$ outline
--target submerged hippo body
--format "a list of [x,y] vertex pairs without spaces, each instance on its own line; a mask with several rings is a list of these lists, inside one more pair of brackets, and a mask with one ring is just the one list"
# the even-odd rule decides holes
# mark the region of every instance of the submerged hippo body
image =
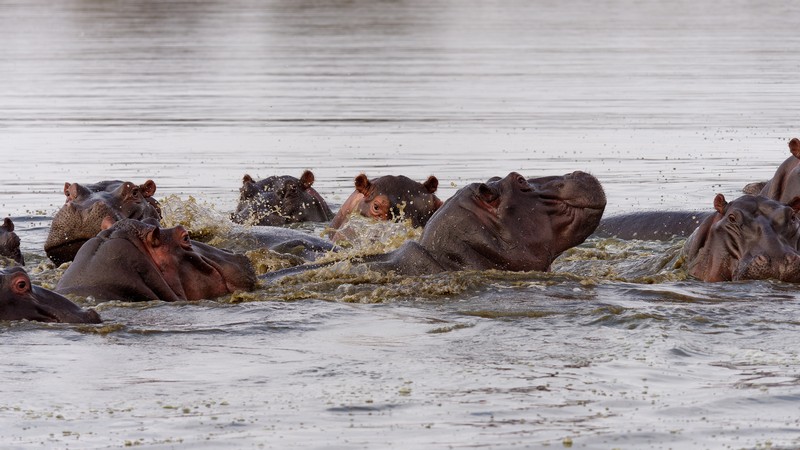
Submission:
[[[475,183],[462,188],[435,213],[426,226],[419,242],[409,241],[400,248],[387,254],[368,257],[363,260],[372,270],[391,271],[408,275],[422,275],[446,271],[495,269],[513,271],[548,270],[554,259],[564,251],[583,242],[597,227],[606,204],[606,199],[599,181],[589,174],[577,172],[563,176],[528,180],[514,172],[504,178],[484,183]],[[265,275],[269,279],[303,271],[301,266]]]
[[[354,183],[356,189],[344,203],[331,222],[330,226],[333,230],[341,228],[347,221],[350,214],[357,213],[364,217],[380,220],[393,220],[397,221],[409,219],[413,227],[423,227],[442,204],[435,194],[438,187],[438,179],[432,175],[423,183],[419,183],[404,176],[395,176],[387,175],[370,180],[366,175],[361,174],[355,178]],[[334,230],[330,237],[334,237]]]
[[28,320],[44,322],[81,323],[101,323],[99,315],[92,309],[85,310],[61,295],[32,284],[28,274],[20,266],[0,271],[0,320]]
[[689,274],[704,281],[727,281],[773,279],[790,282],[800,282],[800,219],[797,214],[800,209],[800,198],[793,199],[788,205],[762,196],[746,195],[728,203],[722,194],[718,194],[714,201],[715,212],[708,216],[686,242],[682,251]]
[[0,256],[14,260],[17,264],[21,265],[25,264],[20,248],[20,240],[14,231],[14,225],[10,218],[5,218],[0,226]]
[[99,299],[115,299],[131,301],[152,300],[160,299],[166,301],[210,299],[240,290],[252,290],[255,286],[255,275],[249,261],[246,257],[190,240],[187,231],[181,226],[163,229],[155,225],[135,220],[127,219],[116,223],[90,240],[80,249],[74,261],[65,272],[56,289],[60,293],[93,296]]
[[631,239],[646,240],[669,240],[676,237],[689,237],[704,219],[712,214],[708,212],[690,211],[647,211],[615,215],[602,219],[594,235],[598,237],[609,237],[627,240]]
[[299,179],[291,176],[272,176],[256,182],[249,174],[244,176],[236,211],[232,216],[233,221],[242,224],[267,226],[278,226],[302,222],[327,222],[333,218],[333,213],[321,195],[312,188],[314,181],[313,172],[306,170]]
[[54,216],[44,248],[47,255],[54,263],[59,264],[72,260],[80,247],[87,241],[97,235],[102,229],[104,220],[112,222],[128,218],[142,220],[152,218],[157,220],[161,218],[160,206],[152,197],[156,190],[156,184],[150,179],[140,186],[128,181],[112,180],[91,184],[66,183],[64,187],[66,203]]

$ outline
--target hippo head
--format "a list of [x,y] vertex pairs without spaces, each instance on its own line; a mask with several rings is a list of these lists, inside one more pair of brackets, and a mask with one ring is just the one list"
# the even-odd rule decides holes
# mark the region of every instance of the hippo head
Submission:
[[100,323],[101,319],[97,313],[91,309],[85,310],[61,295],[32,284],[28,274],[20,267],[16,267],[0,271],[0,320],[28,320],[44,322],[81,323]]
[[[796,138],[792,138],[788,144],[791,155],[779,167],[772,178],[761,189],[760,194],[768,198],[785,203],[791,202],[795,197],[800,196],[800,140]],[[757,186],[752,183],[744,188],[747,189],[750,185]]]
[[149,218],[161,219],[161,212],[157,202],[152,197],[157,189],[155,184],[151,179],[141,185],[114,180],[84,185],[76,183],[65,183],[64,192],[66,199],[65,205],[55,214],[44,248],[47,255],[54,263],[59,264],[72,260],[80,247],[87,241],[101,231],[104,221],[116,221],[128,218],[143,220]]
[[273,176],[256,182],[249,174],[244,176],[236,213],[232,214],[232,219],[238,223],[245,223],[257,225],[282,225],[307,221],[322,222],[329,220],[334,216],[324,199],[312,187],[315,180],[314,174],[310,170],[305,170],[299,179],[291,176]]
[[577,172],[568,175],[528,180],[518,173],[512,172],[504,178],[469,185],[459,190],[431,219],[424,231],[419,243],[445,270],[478,270],[493,269],[519,271],[548,270],[553,260],[565,250],[583,242],[597,227],[606,204],[604,192],[598,180],[589,174]]
[[800,282],[800,253],[797,248],[800,241],[800,220],[797,215],[800,210],[800,197],[793,199],[788,205],[762,196],[746,195],[728,203],[722,194],[717,194],[714,200],[715,213],[704,220],[687,241],[683,249],[689,274],[705,281],[729,281],[763,279],[776,279],[789,282]]
[[5,218],[0,228],[0,256],[10,258],[20,265],[24,265],[24,259],[21,253],[20,246],[20,240],[14,231],[14,225],[10,218]]
[[435,194],[438,187],[438,180],[435,176],[431,176],[423,183],[419,183],[404,176],[384,176],[371,180],[361,173],[354,181],[356,190],[344,203],[331,223],[331,228],[336,229],[341,227],[352,212],[356,211],[362,216],[379,220],[398,220],[410,219],[413,227],[423,227],[428,221],[436,210],[442,206],[442,201],[437,198]]
[[255,286],[255,272],[246,257],[191,240],[186,230],[181,226],[163,229],[151,222],[126,219],[116,223],[90,240],[80,249],[73,262],[65,272],[57,287],[56,291],[107,299],[115,299],[135,301],[159,299],[169,301],[210,299],[239,290],[252,290]]

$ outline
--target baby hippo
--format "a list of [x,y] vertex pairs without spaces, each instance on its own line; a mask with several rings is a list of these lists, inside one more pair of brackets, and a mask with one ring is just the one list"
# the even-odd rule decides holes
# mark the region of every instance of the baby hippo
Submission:
[[83,245],[55,289],[61,293],[95,297],[99,299],[135,301],[156,300],[172,301],[210,299],[240,290],[253,290],[256,282],[254,270],[246,256],[231,253],[190,239],[187,231],[181,226],[163,229],[157,225],[126,218],[114,224]]
[[333,217],[333,213],[321,195],[312,188],[315,178],[311,171],[305,170],[299,179],[291,176],[272,176],[256,182],[250,175],[245,175],[240,190],[240,197],[236,212],[231,217],[235,223],[265,226],[279,226],[302,222],[327,222]]
[[74,303],[58,294],[41,287],[33,285],[27,273],[20,267],[14,267],[0,271],[0,320],[28,320],[44,322],[81,323],[100,323],[101,319],[97,313],[91,309],[84,310]]

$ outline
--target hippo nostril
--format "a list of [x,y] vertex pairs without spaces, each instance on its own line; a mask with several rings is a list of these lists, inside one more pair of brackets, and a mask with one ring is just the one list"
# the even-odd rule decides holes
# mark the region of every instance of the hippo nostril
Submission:
[[785,256],[786,264],[791,265],[797,265],[800,261],[800,255],[799,255],[795,253],[790,253]]

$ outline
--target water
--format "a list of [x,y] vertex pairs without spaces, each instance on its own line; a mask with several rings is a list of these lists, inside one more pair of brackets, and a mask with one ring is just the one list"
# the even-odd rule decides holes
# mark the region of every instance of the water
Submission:
[[[786,142],[796,134],[800,88],[795,60],[800,38],[790,25],[800,20],[800,7],[793,4],[674,2],[659,3],[600,2],[320,1],[53,2],[0,0],[0,211],[16,221],[31,272],[44,268],[39,281],[51,284],[41,248],[51,216],[63,202],[62,183],[107,179],[156,180],[159,198],[192,196],[222,214],[233,209],[242,177],[315,171],[317,190],[336,207],[350,194],[354,175],[400,173],[422,180],[435,173],[443,199],[465,184],[514,171],[533,176],[588,170],[602,180],[609,198],[608,213],[663,208],[708,209],[717,191],[735,199],[744,183],[767,179],[787,154]],[[679,242],[645,245],[593,239],[555,264],[553,274],[462,273],[433,278],[376,278],[350,273],[265,287],[250,295],[196,304],[99,304],[106,325],[100,328],[16,323],[1,325],[0,447],[7,448],[443,448],[447,447],[530,448],[792,448],[800,446],[798,300],[796,286],[771,282],[700,284],[668,268]]]

